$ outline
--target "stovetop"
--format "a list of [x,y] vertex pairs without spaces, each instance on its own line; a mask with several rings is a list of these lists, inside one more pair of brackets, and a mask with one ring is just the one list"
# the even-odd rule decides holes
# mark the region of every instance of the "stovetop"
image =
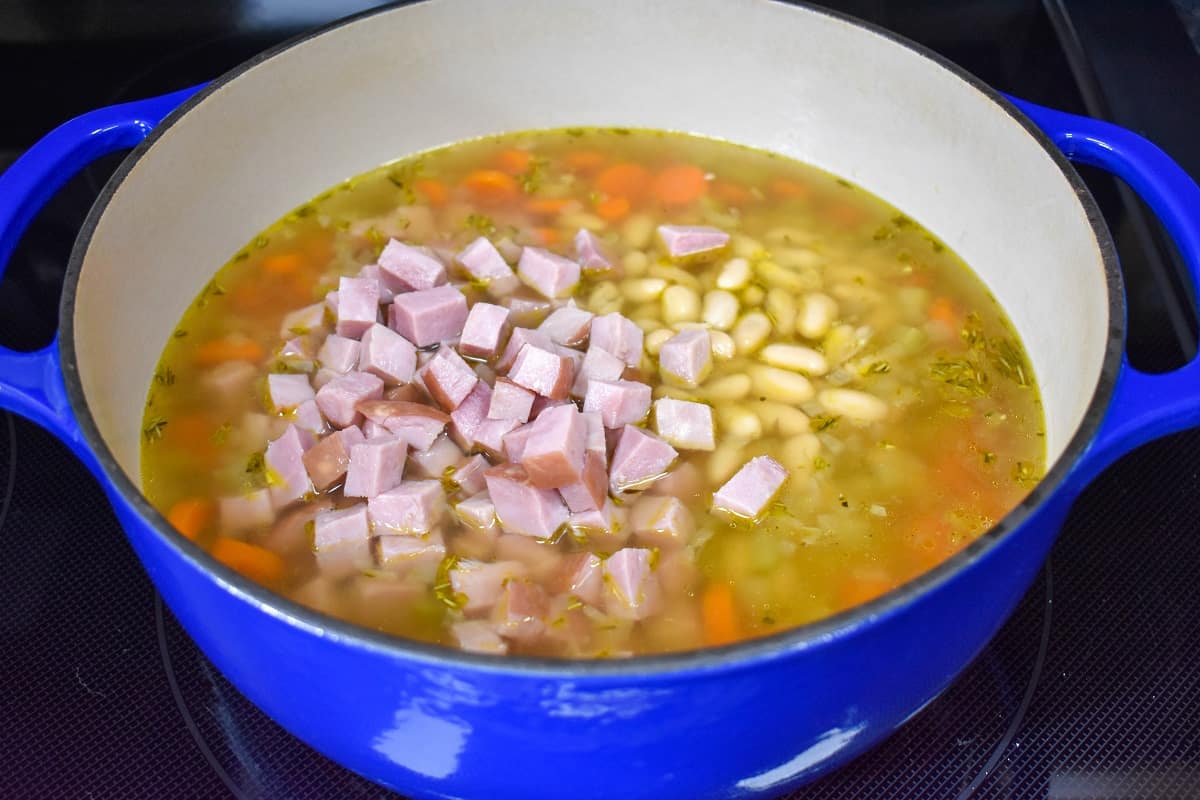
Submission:
[[[794,798],[1173,798],[1200,797],[1200,600],[1193,578],[1200,563],[1200,432],[1192,431],[1141,448],[1104,473],[1079,501],[1038,581],[993,642],[948,690],[879,748],[795,794]],[[91,475],[53,437],[22,419],[3,414],[0,427],[0,798],[375,798],[396,797],[309,750],[246,701],[199,652],[166,609],[141,568]],[[955,5],[866,0],[830,4],[909,36],[950,57],[997,87],[1047,105],[1109,117],[1148,134],[1200,177],[1194,122],[1200,118],[1200,56],[1187,31],[1200,29],[1197,3],[968,2]],[[0,5],[0,103],[19,116],[0,133],[0,169],[58,121],[93,107],[177,89],[214,76],[275,41],[371,4],[346,2],[324,4],[216,3],[185,12],[134,2],[61,4],[73,13],[52,15],[36,0]],[[1138,366],[1159,371],[1178,364],[1195,349],[1195,318],[1181,299],[1178,264],[1137,202],[1102,173],[1084,172],[1113,229],[1130,285],[1131,353]],[[53,336],[59,287],[71,243],[91,202],[120,159],[110,156],[73,179],[32,226],[0,284],[0,344],[25,349],[43,345]],[[1173,99],[1168,108],[1147,101],[1146,94]]]

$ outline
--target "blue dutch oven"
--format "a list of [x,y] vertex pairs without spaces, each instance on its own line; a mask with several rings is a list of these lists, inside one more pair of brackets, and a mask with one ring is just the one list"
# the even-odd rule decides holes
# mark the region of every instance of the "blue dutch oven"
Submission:
[[[730,798],[778,794],[839,765],[881,740],[938,695],[986,644],[1030,585],[1077,494],[1109,462],[1145,441],[1194,425],[1200,415],[1200,363],[1154,377],[1134,370],[1123,355],[1124,307],[1120,277],[1108,231],[1068,159],[1105,168],[1132,186],[1160,217],[1193,273],[1200,267],[1200,188],[1155,146],[1122,128],[1004,97],[940,58],[894,35],[818,9],[758,0],[592,4],[577,0],[475,4],[462,0],[433,0],[356,17],[262,55],[205,87],[90,112],[52,131],[0,177],[0,265],[40,206],[74,173],[102,154],[134,148],[91,212],[70,259],[57,340],[37,353],[0,352],[0,405],[46,426],[86,462],[104,489],[144,566],[184,628],[231,682],[284,727],[321,752],[383,785],[420,797]],[[389,637],[304,609],[236,575],[174,532],[138,491],[138,447],[142,406],[158,354],[184,308],[222,262],[281,213],[338,181],[408,152],[500,130],[592,124],[643,126],[705,133],[795,156],[845,176],[903,209],[941,236],[974,267],[1010,313],[1035,365],[1045,401],[1049,470],[1027,499],[992,530],[931,572],[861,607],[768,638],[709,650],[604,663],[482,657]]]

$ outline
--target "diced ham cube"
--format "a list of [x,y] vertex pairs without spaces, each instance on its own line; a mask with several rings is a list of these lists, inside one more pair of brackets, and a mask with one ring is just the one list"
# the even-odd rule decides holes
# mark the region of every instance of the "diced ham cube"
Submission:
[[689,498],[699,498],[705,488],[705,480],[697,467],[692,463],[686,461],[675,466],[665,477],[654,483],[649,491],[654,494],[677,497],[682,499]]
[[459,649],[470,652],[483,653],[495,655],[505,655],[508,651],[508,645],[499,635],[489,622],[482,620],[466,620],[453,623],[450,628],[452,637]]
[[609,275],[615,272],[612,261],[605,254],[599,240],[592,232],[586,229],[580,229],[574,238],[574,245],[576,258],[585,274]]
[[664,397],[654,401],[654,424],[657,435],[677,449],[705,450],[712,451],[715,447],[715,438],[712,408],[702,403],[679,400]]
[[237,532],[270,524],[275,517],[269,489],[258,489],[245,494],[219,498],[219,520],[222,531],[229,532]]
[[334,505],[331,497],[318,497],[280,512],[268,532],[255,539],[255,543],[263,546],[287,558],[304,558],[311,551],[310,532],[310,524],[318,514],[330,510]]
[[526,424],[514,429],[503,436],[504,456],[508,461],[520,462],[523,456],[525,445],[532,432],[532,424]]
[[[375,561],[372,551],[368,522],[368,538],[350,538],[345,541],[314,550],[313,554],[321,576],[334,581],[352,580],[358,575],[375,567]],[[346,589],[342,589],[343,596]]]
[[607,498],[608,488],[608,476],[604,457],[594,452],[585,450],[583,471],[579,479],[565,486],[559,487],[559,491],[571,512],[575,513],[602,509]]
[[517,273],[522,282],[547,298],[561,298],[569,296],[579,283],[581,271],[579,264],[540,248],[528,246],[524,248],[518,263]]
[[526,344],[531,344],[548,351],[553,350],[553,342],[543,333],[534,329],[524,328],[514,328],[502,353],[495,366],[498,373],[506,373],[512,368],[520,352]]
[[489,294],[494,297],[502,297],[510,294],[519,286],[519,279],[497,249],[486,237],[480,236],[456,255],[455,260],[473,281],[485,285]]
[[394,298],[396,292],[392,289],[389,277],[384,274],[378,264],[369,264],[364,266],[359,270],[358,277],[360,278],[374,280],[379,284],[379,303],[390,303]]
[[604,561],[605,610],[614,616],[636,620],[643,619],[655,612],[661,604],[661,593],[658,581],[653,569],[654,554],[651,550],[640,548],[623,548]]
[[304,465],[304,453],[313,445],[313,438],[308,432],[300,430],[294,425],[288,425],[283,434],[267,445],[264,461],[269,479],[271,500],[274,507],[281,508],[311,492],[312,486]]
[[545,618],[548,606],[548,599],[543,588],[530,580],[509,580],[504,586],[491,615],[492,621],[500,635],[508,639],[527,642],[537,640],[545,630]]
[[379,285],[376,281],[364,278],[342,277],[339,283],[336,331],[339,336],[357,339],[370,327],[377,322],[379,302]]
[[443,344],[432,359],[418,371],[418,376],[430,396],[445,410],[452,411],[459,407],[479,382],[478,376],[453,348]]
[[354,424],[358,415],[357,406],[364,401],[382,399],[383,383],[377,376],[368,373],[351,372],[333,379],[316,393],[316,402],[325,418],[338,427],[345,427]]
[[435,569],[447,553],[442,536],[437,531],[424,536],[400,535],[379,535],[373,541],[373,547],[376,563],[381,567],[394,570]]
[[502,458],[505,452],[504,443],[505,437],[523,424],[515,420],[496,420],[486,419],[476,428],[474,436],[474,446],[481,449],[496,459]]
[[637,367],[641,362],[644,336],[642,330],[633,322],[617,312],[595,317],[590,328],[590,347],[599,347],[631,367]]
[[459,348],[463,355],[490,360],[499,353],[511,330],[509,319],[509,310],[501,306],[478,301],[469,311],[460,337]]
[[610,488],[614,493],[643,488],[665,474],[678,455],[672,447],[655,436],[628,424],[622,429],[614,451],[610,466]]
[[473,448],[481,425],[487,421],[487,410],[490,405],[493,392],[486,382],[478,381],[470,393],[451,414],[451,424],[450,433],[456,444],[465,451]]
[[463,451],[448,437],[439,437],[430,447],[424,450],[410,450],[408,457],[408,478],[427,478],[441,480],[447,469],[459,463],[463,457]]
[[275,360],[286,368],[291,374],[310,373],[315,369],[314,353],[315,347],[308,336],[302,337],[297,336],[285,341],[276,353]]
[[542,413],[551,408],[566,405],[574,405],[573,402],[567,399],[560,399],[556,400],[537,395],[531,407],[530,418],[531,421],[536,420]]
[[378,264],[386,282],[395,292],[407,292],[431,289],[445,283],[447,279],[445,268],[440,261],[422,250],[391,238],[380,254]]
[[295,408],[291,416],[292,422],[298,427],[314,435],[323,435],[329,428],[314,396],[314,399],[304,401]]
[[291,312],[285,315],[281,323],[280,332],[280,338],[287,339],[296,336],[301,336],[320,329],[323,327],[326,310],[326,304],[321,302]]
[[[366,440],[389,437],[396,435],[381,424],[373,421],[366,418],[360,426]],[[405,441],[410,443],[409,439],[405,438]]]
[[574,406],[569,404],[547,410],[532,423],[532,431],[526,442],[520,463],[528,474],[530,482],[536,487],[546,489],[564,487],[582,480],[588,431],[586,422]]
[[502,527],[506,532],[541,538],[550,538],[568,519],[569,513],[559,494],[552,489],[540,489],[532,484],[526,471],[517,464],[504,464],[490,469],[485,474],[489,493],[496,507],[496,512]]
[[406,481],[395,487],[368,499],[366,508],[376,533],[413,534],[421,535],[429,533],[440,519],[444,504],[441,483],[436,480]]
[[572,360],[553,351],[544,349],[528,343],[521,350],[508,375],[509,379],[537,394],[553,399],[565,399],[568,395],[574,379],[574,369]]
[[580,346],[587,342],[591,323],[595,314],[576,307],[566,306],[554,310],[536,329],[547,335],[551,341],[560,345],[571,347]]
[[303,460],[310,480],[318,492],[324,492],[344,477],[349,466],[351,447],[366,440],[362,431],[358,426],[352,426],[334,432],[323,438],[305,452]]
[[327,293],[324,299],[324,303],[328,313],[336,319],[338,303],[338,292],[334,290]]
[[713,509],[741,518],[756,519],[762,514],[780,490],[789,475],[787,469],[769,456],[758,456],[748,462],[713,494]]
[[345,497],[356,497],[371,498],[398,485],[401,481],[405,464],[407,449],[406,442],[397,437],[375,439],[353,445],[343,491]]
[[514,326],[533,327],[541,323],[554,308],[554,301],[542,298],[522,290],[504,300],[510,312],[510,319]]
[[626,520],[627,515],[624,508],[619,507],[610,499],[606,499],[599,510],[572,513],[568,524],[574,536],[585,540],[592,549],[613,552],[625,545],[630,533]]
[[599,347],[593,345],[587,351],[581,363],[570,395],[581,398],[586,396],[588,384],[590,380],[614,381],[620,379],[628,366],[621,360]]
[[615,429],[630,424],[639,422],[647,416],[651,402],[651,390],[648,385],[638,382],[621,380],[611,381],[593,380],[589,382],[584,404],[584,411],[598,413],[605,427]]
[[[360,403],[358,409],[367,419],[386,426],[399,423],[414,424],[418,421],[427,421],[438,425],[434,436],[441,432],[441,427],[451,420],[448,414],[434,407],[418,401],[395,399],[388,400],[374,400]],[[425,449],[426,445],[416,449]]]
[[314,389],[318,391],[339,375],[345,373],[340,373],[331,369],[320,367],[312,377],[312,384]]
[[354,369],[359,362],[361,345],[359,341],[334,334],[327,337],[318,352],[317,357],[321,367],[337,373],[345,373]]
[[491,528],[497,524],[494,504],[486,491],[482,491],[458,503],[454,508],[456,517],[465,525],[475,528]]
[[492,395],[487,414],[488,418],[500,420],[514,420],[522,423],[528,421],[535,394],[505,378],[498,378],[492,388]]
[[490,609],[498,600],[505,584],[526,577],[526,568],[518,562],[502,561],[487,563],[463,559],[451,568],[448,575],[453,592],[464,597],[463,610],[469,613]]
[[687,544],[695,529],[692,516],[680,498],[658,495],[640,497],[634,505],[630,515],[630,522],[633,535],[643,544],[656,547],[679,546]]
[[709,332],[704,329],[685,329],[666,341],[661,347],[659,354],[659,371],[665,381],[688,387],[695,387],[707,377],[712,367],[711,340]]
[[460,337],[468,312],[466,299],[462,292],[451,286],[439,286],[434,288],[397,295],[389,309],[388,325],[418,347],[423,347]]
[[366,504],[358,503],[350,507],[321,513],[315,518],[313,544],[314,550],[319,551],[328,550],[352,543],[361,543],[365,546],[371,536]]
[[601,416],[597,413],[584,411],[582,415],[588,428],[588,436],[586,446],[588,451],[598,454],[607,465],[608,455],[605,430]]
[[374,324],[363,333],[360,341],[361,345],[358,363],[358,370],[376,375],[386,383],[392,384],[407,383],[412,381],[416,364],[416,349],[407,339],[384,325]]
[[267,376],[268,395],[273,408],[278,411],[282,411],[294,408],[303,402],[315,398],[315,393],[306,375],[294,374],[272,373]]
[[487,486],[483,474],[491,466],[484,456],[476,454],[471,456],[454,468],[448,480],[456,486],[463,496],[468,497],[484,491]]
[[702,255],[714,254],[722,249],[729,243],[730,234],[713,227],[689,225],[660,225],[656,231],[668,256],[673,260],[680,260]]
[[515,534],[503,533],[496,541],[496,559],[519,562],[525,566],[529,578],[539,582],[545,582],[551,579],[558,569],[562,556],[557,546],[551,542]]
[[558,572],[551,582],[551,589],[557,593],[569,594],[593,606],[600,605],[603,587],[603,574],[602,561],[597,555],[587,552],[578,552],[567,555],[561,560]]

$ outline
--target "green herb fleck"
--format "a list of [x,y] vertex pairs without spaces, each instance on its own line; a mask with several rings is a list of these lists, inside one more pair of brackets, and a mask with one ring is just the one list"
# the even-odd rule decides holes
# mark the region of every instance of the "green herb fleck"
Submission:
[[1033,464],[1023,461],[1017,461],[1014,466],[1012,474],[1014,480],[1022,484],[1029,484],[1034,482],[1038,479],[1037,470]]
[[814,471],[822,471],[829,468],[830,464],[827,460],[820,456],[816,456],[813,460],[813,465]]
[[849,508],[850,504],[847,498],[844,494],[838,494],[838,503],[844,508]]
[[569,137],[577,138],[585,135],[585,130],[581,128],[569,128],[564,131]]
[[772,616],[768,615],[762,617],[762,623],[766,625],[774,625],[776,621]]
[[989,465],[995,463],[997,459],[997,454],[992,451],[984,451],[982,454],[983,463]]
[[815,432],[822,432],[831,428],[837,423],[840,417],[826,414],[814,415],[810,420],[810,427]]
[[890,371],[890,364],[885,360],[879,360],[873,362],[867,366],[863,372],[863,374],[883,374]]
[[987,395],[988,376],[972,359],[962,359],[943,359],[933,362],[930,366],[930,373],[933,378],[951,387],[971,396],[981,397]]
[[473,230],[481,235],[488,236],[494,235],[496,231],[496,226],[493,220],[489,216],[476,213],[471,213],[466,218],[463,225],[468,229]]
[[435,597],[450,609],[455,610],[461,609],[467,602],[469,598],[463,593],[455,592],[450,577],[450,572],[460,563],[457,555],[449,555],[442,559],[438,567],[433,587]]
[[173,338],[182,338],[188,336],[188,331],[184,329],[177,329],[172,333]]
[[176,379],[176,375],[170,367],[163,367],[155,372],[153,377],[155,382],[162,386],[167,387],[174,385]]
[[627,128],[610,128],[610,132],[617,135],[624,136],[628,136],[632,134],[631,130]]
[[245,260],[249,258],[250,254],[247,250],[242,250],[235,255],[233,259],[234,262],[240,262]]
[[168,423],[166,419],[160,416],[154,416],[145,426],[142,431],[144,439],[148,442],[154,442],[160,440]]
[[516,179],[525,193],[534,193],[539,189],[544,180],[544,169],[547,163],[544,158],[537,157],[533,157],[527,170],[517,175]]
[[854,188],[852,183],[842,178],[837,178],[836,183],[843,188],[852,189]]
[[269,244],[270,240],[267,236],[260,235],[256,237],[253,243],[257,249],[263,249]]
[[874,241],[883,241],[891,239],[895,233],[894,229],[886,225],[880,227],[874,232],[872,237]]
[[1029,377],[1026,371],[1024,358],[1018,347],[1011,339],[1004,337],[996,337],[988,341],[988,356],[994,368],[1002,375],[1016,382],[1019,386],[1026,387],[1030,385]]
[[376,226],[372,225],[366,229],[366,236],[373,248],[374,254],[377,258],[382,252],[387,243],[388,239]]
[[256,452],[248,457],[244,471],[247,476],[256,477],[263,475],[265,468],[265,460],[264,453],[260,452]]
[[232,430],[232,426],[230,422],[225,422],[213,431],[210,437],[210,442],[215,445],[223,445],[227,442],[228,437]]
[[908,229],[916,226],[916,224],[913,220],[902,214],[898,214],[891,218],[891,222],[897,229]]

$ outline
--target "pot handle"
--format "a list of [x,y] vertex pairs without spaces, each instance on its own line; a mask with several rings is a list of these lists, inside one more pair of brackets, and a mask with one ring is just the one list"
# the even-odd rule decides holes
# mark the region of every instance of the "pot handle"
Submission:
[[[0,175],[0,275],[5,268],[21,235],[46,202],[73,176],[97,158],[119,150],[131,148],[140,143],[159,122],[201,87],[194,87],[158,97],[101,108],[69,120],[48,133]],[[92,459],[69,408],[59,357],[57,334],[50,344],[33,352],[20,352],[0,347],[0,408],[21,414],[48,429],[88,462]]]
[[[1157,146],[1137,134],[1113,124],[1055,110],[1010,98],[1073,161],[1100,167],[1114,174],[1138,193],[1160,219],[1182,256],[1190,277],[1193,304],[1200,307],[1200,189],[1194,180]],[[1152,375],[1135,369],[1124,356],[1108,412],[1081,465],[1089,479],[1125,453],[1150,440],[1200,424],[1200,356],[1171,373]]]

